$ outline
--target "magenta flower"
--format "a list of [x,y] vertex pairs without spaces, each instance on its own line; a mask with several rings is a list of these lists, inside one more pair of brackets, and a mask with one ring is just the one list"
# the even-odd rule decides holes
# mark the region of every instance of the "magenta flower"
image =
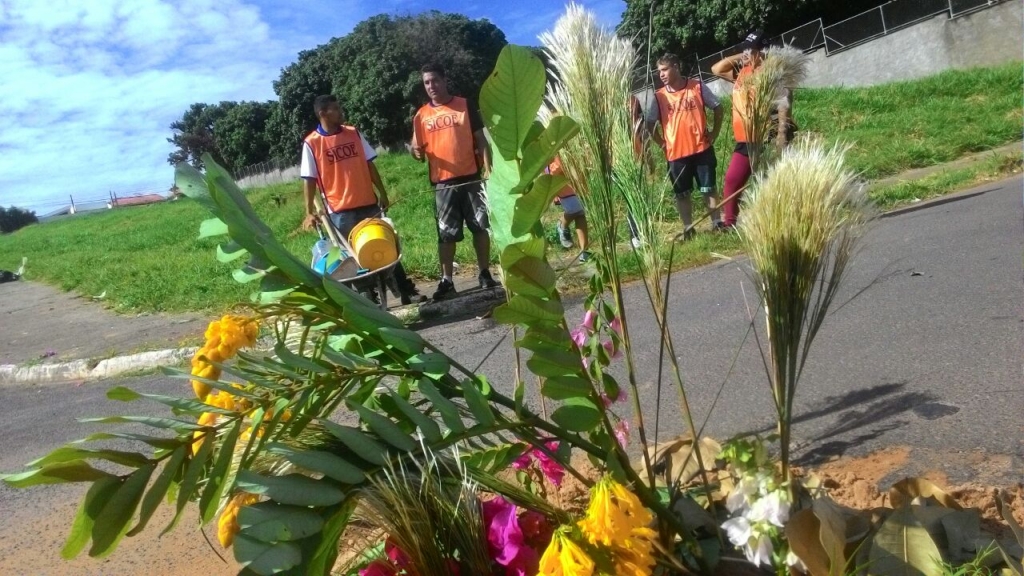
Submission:
[[610,397],[607,393],[603,392],[601,394],[601,399],[603,404],[605,408],[609,408],[612,404],[624,401],[627,397],[625,390],[619,389],[615,397],[614,398]]
[[523,576],[536,573],[539,562],[537,552],[524,543],[524,535],[519,523],[516,506],[500,496],[483,503],[483,518],[488,530],[488,543],[491,554],[495,562],[505,567],[507,576]]
[[[540,470],[549,481],[556,486],[560,486],[565,473],[564,468],[555,460],[543,451],[536,448],[531,448],[512,463],[512,467],[517,470],[522,470],[528,468],[534,460],[538,463]],[[545,445],[548,451],[553,453],[558,450],[559,443],[556,441],[548,441]]]
[[621,352],[618,348],[613,341],[610,340],[603,343],[604,347],[611,359],[615,359],[621,357]]
[[629,439],[630,428],[628,420],[622,419],[617,422],[614,427],[614,434],[621,448],[625,450],[627,446]]
[[620,317],[616,316],[612,320],[609,325],[610,329],[614,332],[620,337],[623,335],[622,328]]
[[391,564],[383,560],[375,560],[364,568],[358,571],[359,576],[396,576],[397,572]]
[[592,310],[588,310],[585,314],[581,326],[586,328],[589,331],[593,331],[597,317],[597,313]]
[[577,347],[582,349],[585,345],[589,334],[587,330],[582,326],[581,326],[574,329],[570,331],[572,341],[576,344]]

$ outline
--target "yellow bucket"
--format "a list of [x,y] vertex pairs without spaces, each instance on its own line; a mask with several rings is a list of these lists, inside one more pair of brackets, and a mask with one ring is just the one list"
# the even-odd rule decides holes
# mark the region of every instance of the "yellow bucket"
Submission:
[[397,241],[393,228],[384,220],[374,218],[361,221],[351,231],[349,235],[349,242],[354,250],[356,259],[361,267],[371,270],[375,270],[391,264],[398,259]]

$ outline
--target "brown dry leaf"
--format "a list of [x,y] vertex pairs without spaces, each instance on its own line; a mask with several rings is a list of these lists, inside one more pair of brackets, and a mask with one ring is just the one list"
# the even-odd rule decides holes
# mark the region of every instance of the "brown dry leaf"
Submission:
[[1011,529],[1017,542],[1020,546],[1024,546],[1024,528],[1019,524],[1016,521],[1009,506],[1004,501],[1002,491],[1000,491],[995,499],[997,508],[1001,516]]
[[820,522],[819,540],[830,562],[831,576],[842,576],[845,570],[846,560],[844,551],[846,542],[846,521],[839,506],[829,498],[825,497],[814,500],[812,507],[813,512]]
[[976,548],[975,542],[980,536],[980,517],[976,510],[960,510],[941,518],[941,523],[944,529],[948,544],[947,549],[951,562],[958,564],[970,561],[974,557]]
[[[686,484],[700,473],[700,468],[695,457],[691,457],[693,442],[689,434],[683,434],[665,442],[655,445],[650,458],[658,478],[658,483],[662,484],[666,473],[676,482],[680,484]],[[708,437],[702,437],[699,442],[699,452],[706,471],[715,470],[715,461],[717,456],[721,451],[721,445],[716,441]],[[644,473],[644,465],[642,459],[633,466],[639,475]],[[648,447],[648,454],[652,449]]]
[[917,498],[934,498],[940,505],[956,510],[962,510],[961,506],[955,499],[933,483],[923,478],[907,478],[895,484],[889,489],[889,500],[893,508],[900,508]]
[[805,509],[798,512],[790,518],[785,527],[785,534],[791,549],[801,560],[807,568],[810,576],[831,576],[829,570],[829,557],[821,543],[819,536],[821,526],[821,522],[811,509]]
[[690,498],[683,497],[677,500],[672,509],[688,532],[691,533],[701,527],[705,528],[711,533],[716,533],[718,528],[717,523],[710,513],[694,500]]

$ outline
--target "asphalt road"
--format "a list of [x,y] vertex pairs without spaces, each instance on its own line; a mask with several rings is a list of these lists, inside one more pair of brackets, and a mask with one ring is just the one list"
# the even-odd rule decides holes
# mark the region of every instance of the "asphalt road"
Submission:
[[[797,397],[795,439],[801,461],[812,464],[837,455],[862,455],[884,447],[908,446],[921,456],[915,465],[940,470],[954,482],[976,479],[1001,484],[1024,479],[1024,383],[1021,356],[1024,333],[1022,302],[1022,177],[968,191],[951,202],[877,220],[866,235],[835,308],[816,341]],[[760,355],[748,332],[745,301],[752,302],[753,289],[744,272],[745,261],[737,259],[674,275],[670,308],[671,326],[692,407],[700,420],[707,418],[706,433],[721,439],[746,431],[770,430],[773,410]],[[234,573],[213,555],[187,521],[166,539],[157,541],[154,532],[126,541],[110,560],[63,563],[57,556],[82,491],[77,487],[42,487],[17,491],[0,487],[0,574]],[[184,382],[153,376],[123,381],[0,387],[0,471],[13,471],[46,452],[96,429],[73,421],[77,417],[161,411],[148,405],[107,402],[102,395],[112,385],[125,384],[143,392],[184,393]],[[657,330],[640,284],[626,290],[627,311],[638,357],[641,400],[649,427],[657,416],[661,438],[683,431],[676,391],[666,368],[660,404],[657,399]],[[465,365],[481,367],[497,387],[510,387],[513,359],[506,328],[485,319],[426,327],[420,333]],[[572,302],[567,317],[582,317],[580,302]],[[737,362],[727,380],[726,373],[735,356]]]

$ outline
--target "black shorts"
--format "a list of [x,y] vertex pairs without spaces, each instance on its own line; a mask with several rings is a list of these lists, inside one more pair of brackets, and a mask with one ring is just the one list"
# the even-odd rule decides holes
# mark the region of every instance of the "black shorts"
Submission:
[[668,162],[668,173],[674,192],[676,196],[683,196],[691,194],[694,187],[695,180],[700,191],[706,194],[714,192],[715,188],[717,162],[713,147],[710,147],[704,151]]
[[359,223],[366,219],[377,218],[381,217],[381,211],[379,205],[375,204],[364,206],[329,214],[331,221],[335,228],[340,234],[347,241],[352,229]]
[[489,227],[488,215],[482,187],[478,175],[435,184],[435,213],[439,243],[460,242],[464,237],[463,224],[474,234],[487,231]]

